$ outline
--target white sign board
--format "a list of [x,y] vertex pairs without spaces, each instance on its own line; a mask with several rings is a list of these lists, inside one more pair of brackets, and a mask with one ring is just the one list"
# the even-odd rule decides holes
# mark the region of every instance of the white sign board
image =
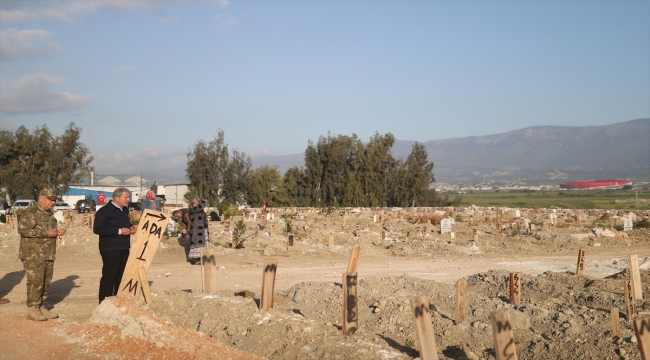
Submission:
[[629,231],[633,230],[633,225],[632,220],[628,218],[629,219],[625,219],[624,224],[624,231]]
[[451,232],[451,223],[449,218],[445,218],[443,219],[442,219],[440,224],[441,228],[441,234],[443,234]]

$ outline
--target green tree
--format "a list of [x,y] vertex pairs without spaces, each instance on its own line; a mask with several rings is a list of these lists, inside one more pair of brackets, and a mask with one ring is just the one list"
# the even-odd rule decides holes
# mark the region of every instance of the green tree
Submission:
[[305,171],[297,167],[290,167],[285,173],[282,179],[283,189],[289,206],[297,206],[304,207],[312,205],[309,188],[307,184]]
[[268,206],[285,206],[291,204],[285,193],[282,179],[276,166],[264,165],[250,172],[249,183],[246,196],[246,202],[253,207],[262,207],[265,201]]
[[225,140],[223,131],[219,131],[213,140],[207,143],[202,140],[198,141],[187,155],[188,160],[186,170],[186,176],[190,184],[189,189],[190,200],[196,197],[206,199],[210,205],[217,206],[223,202],[230,204],[241,204],[244,200],[248,184],[248,176],[252,166],[251,160],[244,153],[234,150],[231,155]]
[[0,132],[0,186],[5,188],[12,201],[18,198],[36,198],[39,190],[45,187],[56,187],[62,192],[67,192],[72,184],[79,184],[89,173],[89,166],[93,159],[87,147],[79,141],[82,130],[71,123],[61,136],[54,137],[46,126],[38,127],[31,133],[23,126],[19,126],[15,134],[7,131]]

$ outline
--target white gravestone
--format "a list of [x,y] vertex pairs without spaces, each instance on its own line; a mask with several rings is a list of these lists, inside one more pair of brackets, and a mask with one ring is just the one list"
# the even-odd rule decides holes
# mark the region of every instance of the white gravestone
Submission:
[[524,220],[524,225],[526,232],[527,233],[531,232],[530,231],[531,220],[526,218]]
[[628,218],[629,219],[625,219],[624,224],[624,231],[629,231],[633,230],[633,225],[632,220]]
[[520,211],[521,210],[517,209],[515,211],[515,217],[517,218],[521,217]]
[[446,218],[442,219],[440,224],[441,228],[441,234],[445,234],[446,233],[451,232],[451,223],[449,218]]

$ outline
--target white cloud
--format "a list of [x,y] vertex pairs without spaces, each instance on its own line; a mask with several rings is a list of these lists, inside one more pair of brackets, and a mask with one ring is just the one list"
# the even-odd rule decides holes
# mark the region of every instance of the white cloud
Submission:
[[71,111],[81,108],[89,104],[93,98],[92,96],[76,95],[64,92],[52,92],[48,90],[55,86],[65,83],[65,79],[60,76],[52,76],[45,73],[35,73],[22,77],[10,86],[6,97],[0,97],[0,111],[11,114],[24,113]]
[[226,14],[221,14],[217,15],[214,17],[218,22],[220,27],[225,27],[237,24],[237,20],[229,13],[224,13]]
[[[24,1],[2,0],[0,3],[0,22],[5,24],[14,23],[23,23],[29,21],[41,19],[62,22],[74,22],[82,18],[87,14],[109,11],[119,11],[124,12],[128,11],[143,12],[160,12],[160,5],[165,2],[150,0],[60,0],[38,1]],[[209,2],[223,8],[229,4],[229,0],[211,0]],[[179,3],[202,3],[206,1],[176,1]]]
[[0,59],[12,59],[22,57],[35,58],[42,57],[46,57],[60,50],[60,45],[56,42],[52,42],[42,43],[47,39],[52,36],[51,32],[37,29],[31,30],[8,29],[0,31]]
[[109,70],[114,73],[125,72],[133,72],[137,71],[137,67],[133,66],[125,66],[121,67],[116,67]]
[[138,174],[143,173],[145,178],[152,182],[156,179],[162,184],[169,183],[173,181],[185,182],[185,169],[187,165],[186,150],[166,148],[146,148],[134,153],[116,153],[108,155],[96,154],[92,164],[98,173],[103,174]]

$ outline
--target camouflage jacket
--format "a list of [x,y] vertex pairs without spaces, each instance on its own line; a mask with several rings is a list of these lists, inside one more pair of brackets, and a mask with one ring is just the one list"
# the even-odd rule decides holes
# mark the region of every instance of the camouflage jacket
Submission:
[[24,260],[36,259],[43,260],[54,260],[56,251],[56,237],[52,238],[47,238],[47,231],[53,229],[57,229],[57,222],[51,211],[44,211],[38,203],[24,210],[18,217],[19,228],[18,229],[21,236],[19,252],[19,259]]

